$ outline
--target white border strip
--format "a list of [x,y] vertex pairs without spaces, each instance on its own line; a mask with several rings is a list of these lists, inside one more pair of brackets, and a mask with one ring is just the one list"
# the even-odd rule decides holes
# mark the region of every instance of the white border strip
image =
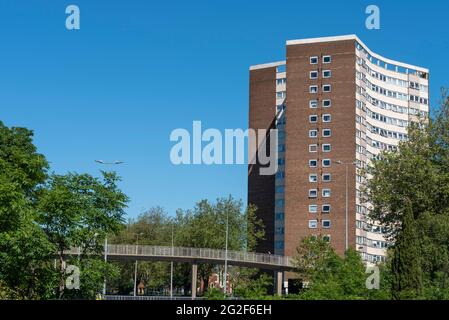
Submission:
[[313,38],[293,40],[288,40],[286,43],[287,47],[289,45],[307,44],[316,43],[329,42],[349,40],[355,40],[373,57],[387,63],[387,64],[396,65],[404,68],[411,69],[422,72],[429,73],[429,69],[425,68],[404,63],[390,59],[384,57],[373,52],[354,34],[350,35],[335,36],[327,37]]
[[286,64],[286,62],[284,59],[283,61],[271,62],[272,63],[261,64],[250,66],[249,70],[254,70],[267,68],[281,66]]

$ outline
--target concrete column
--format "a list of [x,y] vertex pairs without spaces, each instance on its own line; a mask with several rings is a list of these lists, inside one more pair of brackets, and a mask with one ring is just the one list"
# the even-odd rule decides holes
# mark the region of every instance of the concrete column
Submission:
[[192,264],[192,277],[191,290],[191,294],[192,300],[196,298],[197,284],[197,264],[193,263]]
[[277,273],[276,290],[276,292],[278,296],[282,296],[282,291],[283,277],[283,273],[284,272],[280,271],[275,272]]

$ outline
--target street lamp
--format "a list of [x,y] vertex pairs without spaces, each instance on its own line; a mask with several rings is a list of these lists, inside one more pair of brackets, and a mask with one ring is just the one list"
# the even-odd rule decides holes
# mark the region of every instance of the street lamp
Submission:
[[[95,160],[97,163],[105,165],[115,165],[122,164],[125,162],[121,161],[117,161],[109,162],[102,160]],[[104,261],[107,262],[107,247],[108,249],[107,235],[105,236],[104,251]],[[103,296],[107,295],[106,294],[106,277],[104,278],[103,291]]]
[[[137,274],[138,262],[136,258],[135,263],[134,280],[134,297],[136,296],[137,286]],[[136,256],[137,258],[138,250],[138,242],[139,236],[143,235],[143,233],[139,233],[135,235],[137,236],[136,244]]]
[[[107,262],[107,256],[108,246],[107,235],[105,236],[104,249],[104,260],[106,264]],[[106,276],[104,280],[103,291],[103,298],[106,294]]]
[[[171,263],[170,280],[170,299],[173,299],[173,261],[172,259]],[[171,224],[171,238],[172,254],[172,258],[174,255],[174,222],[172,219]]]
[[229,214],[227,210],[226,217],[226,228],[225,247],[225,255],[224,274],[224,292],[226,296],[227,294],[227,276],[228,252],[228,243],[229,225]]
[[117,161],[119,160],[113,161],[111,161],[107,162],[109,161],[99,160],[95,160],[95,162],[106,165],[116,165],[125,163],[122,161]]
[[345,162],[338,160],[340,161],[336,161],[336,163],[341,165],[345,165],[345,251],[347,251],[349,247],[348,240],[348,169],[349,165],[355,165],[356,163],[355,161],[351,162]]

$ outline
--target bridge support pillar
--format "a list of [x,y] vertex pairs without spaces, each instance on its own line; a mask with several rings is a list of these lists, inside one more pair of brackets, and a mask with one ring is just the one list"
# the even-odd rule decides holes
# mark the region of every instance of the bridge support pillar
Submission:
[[197,270],[198,266],[196,263],[192,263],[192,273],[191,294],[192,300],[196,298],[197,288]]
[[276,274],[277,275],[276,280],[276,293],[278,296],[282,296],[282,290],[283,276],[283,272],[281,271],[277,271]]

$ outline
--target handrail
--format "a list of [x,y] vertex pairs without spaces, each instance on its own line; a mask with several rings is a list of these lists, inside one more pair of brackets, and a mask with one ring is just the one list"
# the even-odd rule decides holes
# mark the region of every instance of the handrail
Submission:
[[[179,258],[198,260],[202,259],[207,260],[223,261],[225,258],[225,250],[205,248],[181,247],[161,246],[131,245],[109,244],[107,247],[107,255],[109,256],[146,257]],[[250,264],[265,265],[275,267],[293,268],[293,259],[288,256],[284,256],[260,253],[228,250],[227,258],[229,262],[252,265]],[[79,247],[74,247],[64,253],[70,255],[76,255],[80,253]]]

